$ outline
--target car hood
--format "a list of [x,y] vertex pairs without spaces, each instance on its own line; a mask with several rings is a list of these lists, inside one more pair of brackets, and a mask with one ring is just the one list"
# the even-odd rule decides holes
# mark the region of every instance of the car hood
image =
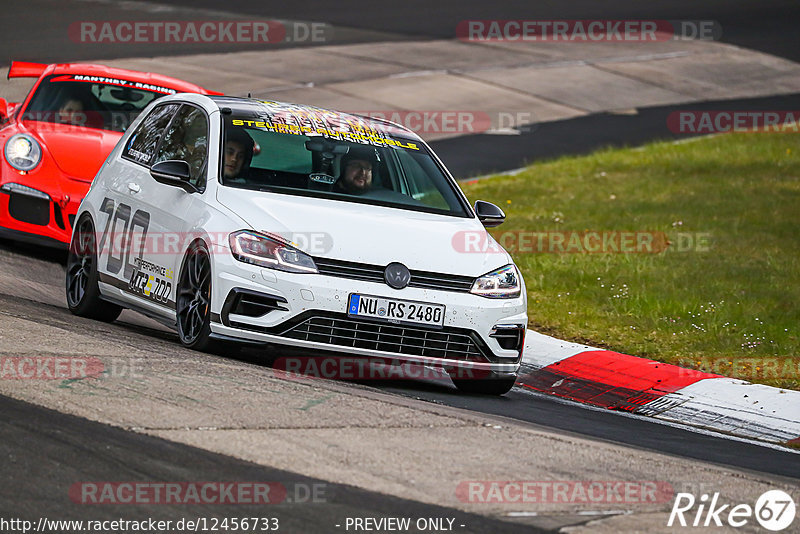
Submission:
[[302,250],[313,256],[378,265],[401,262],[411,269],[460,275],[479,276],[511,262],[510,256],[503,249],[482,246],[464,247],[465,238],[485,244],[488,234],[478,220],[325,199],[261,192],[225,187],[219,187],[217,194],[218,201],[239,216],[257,231],[281,235]]
[[44,144],[43,150],[48,151],[58,167],[69,177],[90,183],[122,135],[118,132],[109,131],[63,124],[34,122],[26,121],[25,125],[27,129],[35,133]]

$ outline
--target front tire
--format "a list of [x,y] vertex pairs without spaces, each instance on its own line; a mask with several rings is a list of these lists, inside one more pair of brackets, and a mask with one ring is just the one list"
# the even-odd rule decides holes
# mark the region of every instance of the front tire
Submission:
[[490,395],[501,396],[511,390],[515,383],[516,377],[512,377],[477,379],[463,379],[451,378],[453,383],[459,391],[472,394]]
[[177,288],[176,301],[176,315],[178,331],[181,343],[188,348],[200,351],[207,351],[213,348],[213,341],[210,337],[211,293],[211,263],[209,251],[203,242],[193,242],[187,251]]
[[99,277],[95,234],[92,220],[88,215],[84,215],[79,221],[71,242],[67,261],[66,276],[66,297],[69,310],[75,315],[82,317],[108,322],[112,322],[117,319],[123,308],[117,305],[101,299],[98,284]]

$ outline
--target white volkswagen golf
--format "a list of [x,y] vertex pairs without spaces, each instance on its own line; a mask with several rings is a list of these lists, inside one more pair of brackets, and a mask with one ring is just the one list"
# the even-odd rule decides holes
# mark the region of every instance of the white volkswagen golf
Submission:
[[[308,354],[327,352],[419,364],[446,370],[459,390],[500,395],[512,388],[519,368],[527,322],[525,285],[510,256],[484,230],[501,223],[506,215],[494,205],[478,200],[472,208],[444,165],[417,135],[393,123],[306,106],[239,98],[182,94],[158,100],[141,114],[106,160],[78,210],[67,267],[66,291],[69,308],[76,315],[108,321],[116,320],[123,307],[139,311],[177,329],[182,344],[203,351],[218,342],[243,341],[303,348]],[[467,368],[480,374],[458,374]]]

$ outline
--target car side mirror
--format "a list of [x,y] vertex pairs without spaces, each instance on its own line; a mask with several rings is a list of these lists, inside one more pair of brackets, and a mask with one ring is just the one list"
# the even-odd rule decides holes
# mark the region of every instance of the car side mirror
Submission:
[[189,165],[186,161],[178,160],[167,160],[156,163],[151,167],[150,172],[151,176],[158,182],[167,185],[179,187],[190,193],[198,192],[197,188],[189,182],[191,175],[191,169]]
[[497,227],[505,221],[505,213],[497,206],[491,203],[481,200],[477,200],[474,205],[474,211],[484,227],[489,228]]

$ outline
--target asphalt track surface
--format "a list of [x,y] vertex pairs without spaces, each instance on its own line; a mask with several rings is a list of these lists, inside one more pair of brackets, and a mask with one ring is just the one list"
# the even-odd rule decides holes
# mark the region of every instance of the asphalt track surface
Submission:
[[656,423],[645,418],[598,409],[588,409],[568,401],[563,401],[517,388],[502,397],[469,396],[434,384],[429,387],[421,384],[389,383],[378,386],[381,390],[424,400],[525,422],[555,431],[577,434],[583,436],[708,462],[793,478],[800,480],[800,458],[797,454],[765,447],[748,442],[731,440],[712,434],[697,432],[683,428]]
[[[76,520],[152,519],[177,521],[181,519],[245,517],[278,518],[281,532],[331,532],[343,529],[347,517],[374,517],[453,518],[459,532],[504,533],[540,532],[533,527],[379,494],[340,484],[332,484],[276,469],[269,468],[191,447],[119,429],[0,396],[0,456],[4,465],[0,477],[0,517],[26,519],[35,523],[43,516],[49,519]],[[124,504],[78,505],[68,497],[70,488],[77,482],[121,481],[165,481],[265,482],[281,484],[286,490],[286,501],[266,505],[140,504],[133,506]],[[316,502],[309,497],[310,491],[317,495]]]
[[[488,2],[481,0],[411,0],[378,3],[361,0],[288,2],[278,1],[229,0],[222,2],[211,0],[158,0],[129,3],[130,8],[115,5],[111,0],[66,0],[55,5],[44,0],[31,0],[15,7],[12,15],[6,8],[4,16],[15,23],[5,25],[0,51],[0,66],[7,65],[9,60],[54,61],[218,52],[260,48],[264,46],[221,44],[194,44],[167,47],[150,44],[96,45],[75,42],[68,38],[68,26],[75,21],[144,20],[209,20],[208,15],[187,16],[200,9],[261,18],[327,22],[342,30],[334,33],[335,45],[375,39],[362,32],[380,32],[386,38],[398,39],[455,38],[457,24],[463,20],[522,19],[548,20],[581,19],[714,20],[723,28],[720,41],[800,61],[800,48],[796,46],[797,22],[800,18],[800,4],[794,0],[770,0],[755,2],[748,0],[705,1],[687,0],[644,2],[637,0],[615,0],[604,2],[589,0],[562,1],[552,0],[535,1],[523,0]],[[182,11],[170,12],[160,8],[168,4]],[[362,30],[355,34],[346,29]],[[297,46],[291,43],[277,46]],[[154,9],[146,9],[149,2]]]
[[[387,40],[398,40],[398,53],[402,53],[402,40],[455,38],[459,21],[475,19],[604,19],[715,20],[722,29],[721,41],[800,62],[800,47],[796,47],[796,24],[800,17],[800,3],[791,0],[706,2],[687,0],[661,2],[616,1],[599,3],[588,0],[529,2],[522,0],[491,3],[476,0],[435,2],[416,0],[376,4],[353,0],[333,3],[316,0],[300,3],[268,1],[230,0],[223,3],[209,0],[175,0],[128,2],[117,5],[109,0],[31,0],[15,14],[17,24],[6,26],[0,46],[0,68],[15,60],[50,62],[191,54],[262,49],[265,45],[186,43],[179,44],[137,43],[95,44],[77,42],[68,36],[70,25],[82,21],[159,20],[274,19],[318,21],[334,25],[333,44]],[[721,101],[638,109],[635,115],[600,113],[572,119],[531,125],[515,135],[474,134],[430,143],[457,179],[462,179],[518,168],[533,162],[565,155],[585,154],[602,147],[630,146],[658,140],[682,139],[690,136],[671,134],[666,127],[666,117],[675,110],[767,110],[800,108],[800,93],[777,97]],[[295,43],[268,45],[274,48],[299,46]]]
[[[39,518],[44,510],[63,519],[88,517],[66,497],[66,488],[76,480],[276,480],[287,484],[320,482],[295,475],[122,430],[0,397],[0,452],[3,463],[0,496],[0,515]],[[256,2],[228,0],[223,9],[247,15],[275,18],[319,20],[348,27],[391,34],[394,39],[453,38],[457,22],[468,19],[536,18],[623,19],[627,18],[717,20],[723,28],[723,41],[796,60],[800,59],[800,49],[796,45],[796,23],[800,18],[800,5],[795,1],[704,3],[684,0],[656,5],[638,2],[506,2],[491,5],[476,0],[435,2],[416,0],[367,6],[362,2]],[[656,423],[640,418],[585,408],[545,396],[516,390],[502,398],[469,397],[437,384],[388,382],[372,386],[382,391],[509,418],[544,428],[800,480],[800,463],[796,454]],[[640,109],[637,115],[603,114],[546,124],[517,136],[473,136],[436,142],[434,148],[458,175],[477,174],[498,170],[497,160],[506,168],[562,154],[582,153],[604,145],[635,144],[664,137],[665,117],[673,108]],[[0,50],[0,65],[7,65],[9,60],[55,61],[206,52],[194,46],[167,50],[131,47],[99,49],[65,41],[66,27],[75,20],[120,20],[125,16],[104,2],[63,1],[61,10],[42,12],[33,0],[16,15],[17,23],[6,27]],[[343,517],[373,514],[457,517],[474,532],[531,532],[532,528],[364,491],[347,486],[330,487],[330,501],[310,508],[289,503],[257,511],[260,516],[273,511],[287,531],[327,530]],[[749,101],[708,102],[691,109],[797,109],[800,94]],[[230,510],[163,506],[137,507],[136,515],[164,518],[230,516]],[[0,241],[0,247],[29,256],[32,263],[53,261],[54,256]],[[130,511],[111,506],[93,509],[90,519],[116,519]],[[170,2],[193,8],[219,9],[219,3],[201,0]],[[473,159],[479,145],[492,159]],[[351,38],[353,42],[367,38],[355,32]],[[247,350],[241,359],[250,361]],[[217,44],[212,51],[224,51]]]
[[800,109],[800,93],[760,98],[725,100],[637,109],[635,114],[598,113],[571,119],[536,124],[522,128],[519,135],[500,135],[478,134],[436,141],[429,144],[456,178],[480,176],[520,168],[538,160],[545,160],[567,155],[579,155],[607,147],[637,146],[650,141],[663,141],[688,139],[699,134],[673,134],[667,128],[667,119],[671,113],[682,111],[732,111],[739,110],[758,111],[791,110]]
[[[556,0],[534,1],[524,0],[488,2],[480,0],[446,0],[442,1],[416,0],[377,3],[360,0],[346,0],[333,3],[320,0],[313,0],[296,4],[289,2],[253,2],[249,0],[229,0],[224,3],[227,10],[274,18],[323,20],[332,24],[363,29],[395,33],[415,38],[455,38],[457,24],[463,20],[524,19],[550,20],[581,19],[714,20],[723,28],[721,41],[795,60],[800,59],[800,50],[796,45],[797,23],[800,18],[800,4],[792,0],[753,1],[749,0],[728,0],[724,2],[696,0],[678,0],[667,2],[644,2],[637,0],[615,0],[600,2],[592,0],[575,0],[567,2]],[[213,7],[219,3],[209,0],[169,0],[169,4],[186,6]]]
[[[66,496],[67,488],[77,480],[89,481],[116,480],[242,480],[277,481],[287,485],[320,483],[288,472],[271,469],[155,438],[132,433],[0,396],[0,452],[3,463],[0,491],[0,516],[39,517],[44,509],[51,517],[88,519],[120,517],[120,510],[113,506],[93,507],[89,515],[83,506],[76,507]],[[468,410],[530,425],[536,428],[626,445],[634,449],[650,450],[800,481],[800,462],[796,453],[655,422],[642,417],[594,409],[518,388],[501,398],[461,394],[451,386],[433,382],[388,380],[359,384],[377,391]],[[337,518],[381,514],[391,515],[406,509],[405,516],[422,517],[464,516],[462,523],[477,532],[514,532],[515,525],[344,486],[331,485],[332,501],[315,505],[309,517],[309,506],[275,505],[274,510],[284,524],[304,527],[286,531],[330,531]],[[63,263],[63,253],[43,252],[29,246],[0,241],[0,259],[9,253],[23,256],[32,273],[46,270],[47,264]],[[148,515],[165,519],[220,514],[230,516],[230,510],[152,505],[136,506],[136,518]],[[152,335],[154,343],[167,339],[178,345],[177,335],[128,324],[108,325],[122,339],[132,329]],[[244,365],[270,365],[260,350],[246,349],[234,359]],[[41,302],[43,315],[57,314],[60,320],[73,321],[77,332],[80,322],[65,309]],[[26,307],[37,306],[36,302],[5,294],[2,298]],[[41,280],[59,292],[61,280]]]

